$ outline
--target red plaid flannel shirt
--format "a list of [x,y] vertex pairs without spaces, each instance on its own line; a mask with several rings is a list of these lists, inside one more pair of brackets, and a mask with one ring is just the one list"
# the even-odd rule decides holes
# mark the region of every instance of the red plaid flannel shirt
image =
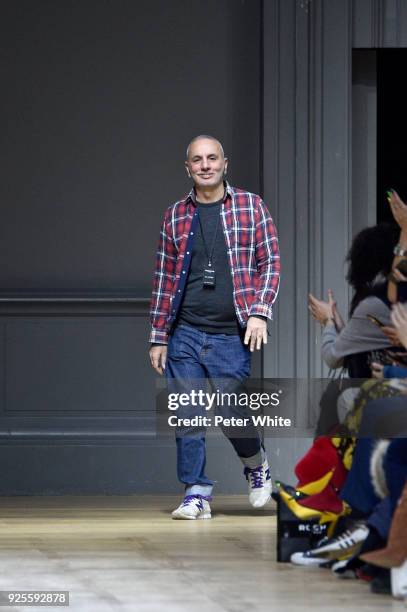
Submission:
[[[277,296],[279,285],[280,261],[276,229],[267,207],[259,196],[226,184],[225,196],[221,208],[222,223],[233,282],[233,296],[237,318],[241,326],[245,328],[249,316],[260,315],[272,319],[272,305]],[[193,188],[188,196],[167,208],[162,226],[156,259],[150,312],[151,326],[150,343],[166,343],[180,305],[188,274],[197,219],[196,210],[195,193]]]

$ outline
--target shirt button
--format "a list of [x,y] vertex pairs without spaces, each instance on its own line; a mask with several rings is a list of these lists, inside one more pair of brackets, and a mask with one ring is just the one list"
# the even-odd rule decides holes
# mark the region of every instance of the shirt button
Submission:
[[187,255],[191,254],[189,253],[191,252],[187,251]]
[[187,272],[185,271],[181,272],[184,274]]
[[191,232],[190,235],[193,235],[195,233]]
[[179,289],[178,292],[179,293],[182,291]]

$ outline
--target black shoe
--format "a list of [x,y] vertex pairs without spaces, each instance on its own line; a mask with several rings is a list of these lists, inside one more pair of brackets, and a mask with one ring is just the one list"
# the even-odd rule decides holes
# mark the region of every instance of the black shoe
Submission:
[[386,594],[391,595],[391,585],[390,570],[383,569],[383,571],[373,579],[370,583],[370,588],[372,593],[381,594]]
[[338,578],[343,579],[356,579],[357,577],[356,570],[352,563],[356,557],[351,557],[353,558],[334,562],[331,568],[332,573]]
[[382,568],[365,563],[362,562],[362,566],[356,570],[357,578],[361,580],[366,582],[371,583],[374,578],[379,575]]

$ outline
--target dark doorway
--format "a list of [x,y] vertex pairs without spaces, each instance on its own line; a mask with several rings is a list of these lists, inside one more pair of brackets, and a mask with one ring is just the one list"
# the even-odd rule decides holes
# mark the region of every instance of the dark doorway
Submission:
[[407,64],[407,49],[379,49],[377,53],[377,218],[378,222],[393,220],[385,195],[386,190],[394,188],[403,200],[407,202],[407,123],[406,100],[402,83]]

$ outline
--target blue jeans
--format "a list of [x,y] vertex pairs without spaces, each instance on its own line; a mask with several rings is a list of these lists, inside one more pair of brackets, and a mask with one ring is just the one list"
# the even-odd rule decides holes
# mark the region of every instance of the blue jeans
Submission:
[[[231,392],[238,392],[239,386],[250,374],[251,360],[251,352],[238,335],[215,334],[203,332],[191,326],[179,324],[169,339],[166,367],[165,371],[168,390],[189,393],[193,389],[197,391],[206,389],[207,381],[215,380],[216,386],[209,391]],[[178,478],[185,486],[185,494],[211,495],[213,483],[205,474],[206,454],[205,427],[179,428],[176,432],[177,454],[177,470]],[[223,433],[227,436],[244,465],[255,467],[262,463],[262,446],[260,436],[252,424],[244,430],[248,437],[243,437],[231,428],[224,428]],[[197,416],[209,416],[202,405],[194,406],[190,404],[177,409],[177,417],[181,418]],[[243,418],[248,416],[246,407],[230,405],[220,408],[221,416]]]
[[375,441],[370,438],[358,438],[353,455],[352,465],[340,494],[341,499],[347,502],[350,506],[366,515],[370,515],[374,508],[380,501],[374,489],[370,475],[370,459],[374,447]]

